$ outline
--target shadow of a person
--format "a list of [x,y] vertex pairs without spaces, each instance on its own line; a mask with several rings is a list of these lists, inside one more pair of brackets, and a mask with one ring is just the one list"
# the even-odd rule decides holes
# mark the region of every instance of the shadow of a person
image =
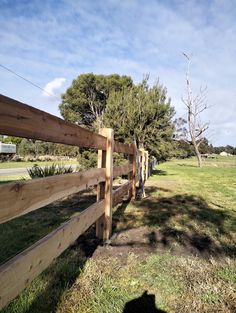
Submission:
[[123,313],[166,313],[166,312],[157,308],[155,304],[155,295],[153,294],[148,295],[146,290],[140,297],[132,300],[126,303],[124,308]]

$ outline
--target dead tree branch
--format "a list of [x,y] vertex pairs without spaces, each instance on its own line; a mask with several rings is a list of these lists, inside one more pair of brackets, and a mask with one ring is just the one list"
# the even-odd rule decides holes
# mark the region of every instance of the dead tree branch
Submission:
[[187,117],[190,138],[193,145],[194,149],[198,162],[198,166],[201,167],[202,163],[201,153],[199,152],[199,148],[201,144],[204,140],[204,134],[209,127],[209,123],[201,123],[201,118],[200,120],[201,115],[204,111],[208,109],[207,100],[207,87],[201,88],[198,94],[194,96],[192,89],[192,85],[190,73],[191,57],[185,53],[182,53],[187,60],[186,84],[186,99],[182,98],[182,102],[185,104],[188,118]]

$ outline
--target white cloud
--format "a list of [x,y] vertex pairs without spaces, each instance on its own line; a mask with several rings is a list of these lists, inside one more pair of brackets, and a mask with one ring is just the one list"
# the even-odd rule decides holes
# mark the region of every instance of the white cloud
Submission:
[[66,81],[66,79],[64,78],[55,78],[55,79],[46,84],[44,88],[43,95],[47,97],[54,96],[56,96],[56,93],[62,86]]

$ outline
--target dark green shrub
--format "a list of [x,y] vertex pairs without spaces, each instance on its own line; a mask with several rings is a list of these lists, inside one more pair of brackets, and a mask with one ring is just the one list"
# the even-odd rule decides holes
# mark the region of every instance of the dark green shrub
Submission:
[[77,158],[78,164],[79,162],[78,170],[87,170],[91,168],[96,168],[97,166],[97,152],[93,152],[95,151],[88,149],[83,151],[82,151]]

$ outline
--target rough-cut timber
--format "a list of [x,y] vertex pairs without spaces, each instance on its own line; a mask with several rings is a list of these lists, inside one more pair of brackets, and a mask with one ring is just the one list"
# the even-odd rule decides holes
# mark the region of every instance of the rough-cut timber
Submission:
[[114,190],[113,191],[113,207],[117,205],[120,202],[122,202],[124,196],[128,194],[129,191],[132,187],[133,182],[132,181],[128,181],[128,182],[124,184],[120,187]]
[[142,147],[141,165],[142,171],[142,180],[144,185],[145,179],[146,181],[145,170],[146,161],[145,158],[145,151]]
[[131,144],[127,144],[121,143],[117,141],[114,141],[114,152],[122,153],[127,154],[133,154],[133,145]]
[[0,134],[5,135],[9,135],[52,142],[82,147],[86,147],[105,150],[106,148],[106,138],[98,134],[92,132],[86,129],[65,121],[57,117],[40,110],[7,97],[0,95]]
[[0,185],[0,223],[4,222],[37,209],[50,203],[74,193],[84,190],[105,180],[105,169],[102,168],[98,169],[93,169],[83,172],[74,173],[55,176],[11,183],[8,184]]
[[0,309],[4,307],[22,291],[25,287],[29,285],[31,281],[50,265],[50,263],[64,251],[68,247],[98,219],[104,212],[104,200],[103,200],[92,205],[79,215],[66,222],[54,231],[21,253],[16,256],[0,267]]
[[105,196],[105,214],[103,240],[107,240],[111,237],[112,233],[112,209],[113,205],[112,201],[113,179],[113,165],[114,143],[114,133],[113,129],[108,128],[106,129],[105,130],[107,139],[106,154],[106,169]]
[[129,174],[129,180],[132,180],[132,188],[129,192],[129,199],[135,199],[136,197],[136,171],[137,165],[136,167],[137,157],[137,151],[136,144],[133,144],[133,155],[129,155],[129,160],[132,165],[132,169],[130,173]]
[[114,131],[109,128],[102,128],[98,132],[107,138],[106,148],[106,152],[101,154],[101,151],[99,151],[98,158],[98,164],[105,164],[106,173],[104,197],[105,204],[104,215],[97,221],[96,226],[96,233],[99,239],[107,240],[110,238],[112,230],[112,195],[113,173],[113,162],[114,140]]
[[[145,168],[144,151],[138,152],[134,144],[130,145],[114,141],[113,129],[101,129],[99,134],[95,133],[42,111],[7,97],[0,95],[0,134],[40,140],[82,147],[98,149],[98,168],[83,172],[43,178],[27,181],[16,182],[0,186],[0,223],[4,222],[37,209],[59,199],[88,188],[94,185],[98,185],[97,202],[84,211],[79,215],[75,216],[32,246],[16,256],[0,267],[0,309],[4,307],[24,289],[36,277],[49,266],[52,261],[56,258],[96,221],[96,231],[99,238],[106,240],[111,236],[112,226],[112,207],[122,201],[125,195],[135,196],[135,188],[138,177],[141,175],[143,183],[147,177],[144,173]],[[113,152],[129,154],[129,162],[119,167],[113,167]],[[112,190],[113,178],[117,176],[129,174],[129,181],[115,190]],[[142,160],[142,170],[137,174],[137,154]]]
[[130,172],[132,171],[133,165],[129,162],[126,163],[126,164],[119,166],[113,168],[113,178],[118,177],[116,176],[126,175]]
[[148,179],[149,171],[149,155],[148,151],[145,151],[145,162],[146,160],[145,168],[145,172],[146,178],[145,176],[146,181]]
[[[104,223],[104,218],[105,220],[104,213],[96,222],[96,235],[99,239],[103,239]],[[97,164],[98,168],[105,168],[106,166],[106,151],[102,150],[98,150],[98,160]],[[97,186],[97,201],[104,199],[105,195],[105,181],[100,183]],[[106,134],[103,129],[99,129],[99,134]]]

